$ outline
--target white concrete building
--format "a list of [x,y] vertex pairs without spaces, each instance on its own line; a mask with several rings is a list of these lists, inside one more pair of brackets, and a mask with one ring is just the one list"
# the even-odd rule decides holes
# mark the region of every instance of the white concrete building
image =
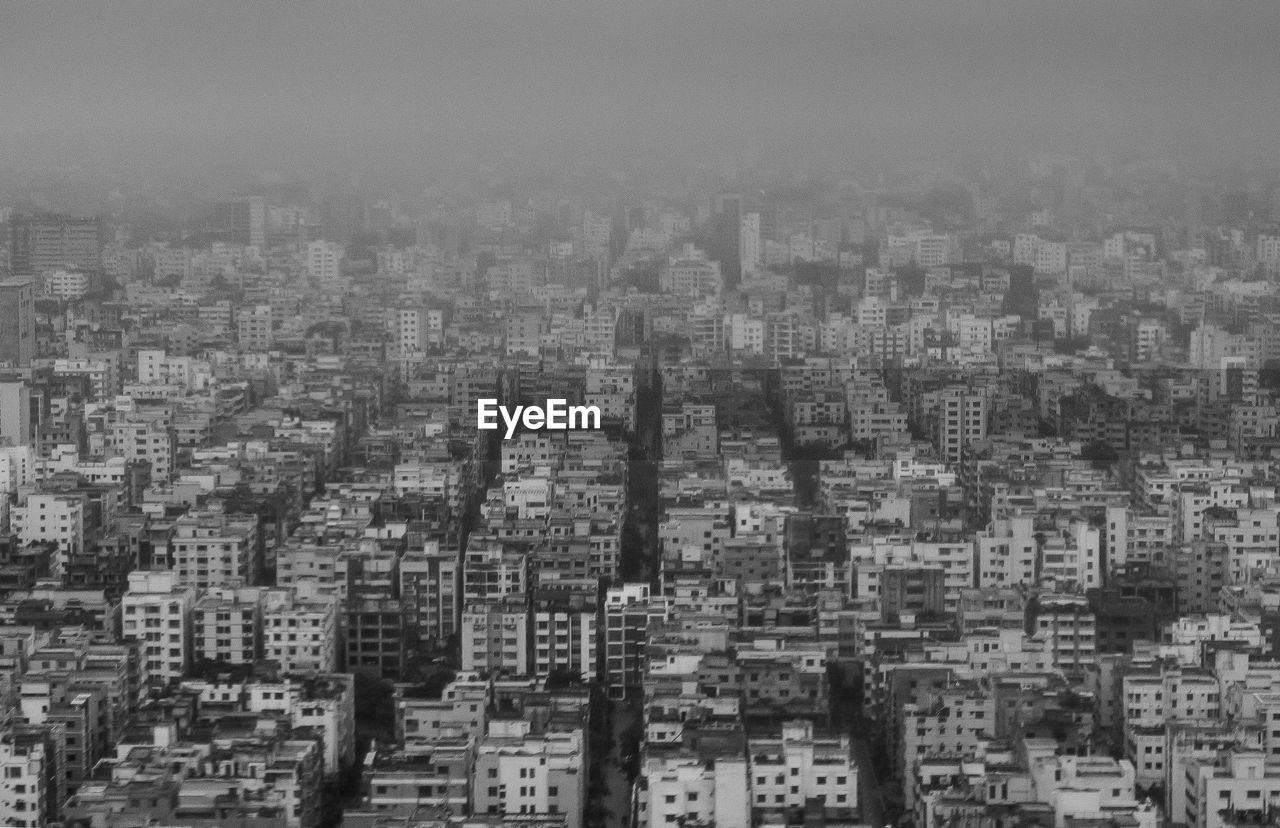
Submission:
[[1193,781],[1195,788],[1189,788],[1185,797],[1185,809],[1177,820],[1189,828],[1226,828],[1243,824],[1235,816],[1243,811],[1245,816],[1257,813],[1258,824],[1266,824],[1260,820],[1262,814],[1280,807],[1280,764],[1259,750],[1235,749],[1222,752],[1212,759],[1192,758],[1182,762],[1182,767],[1174,770],[1175,775],[1184,775]]
[[1035,256],[1034,267],[1037,273],[1056,275],[1065,273],[1067,269],[1068,257],[1068,250],[1066,242],[1057,242],[1041,241],[1036,250]]
[[11,516],[13,529],[23,543],[40,541],[56,543],[57,547],[52,566],[56,574],[60,575],[68,557],[82,552],[85,547],[85,498],[77,495],[47,494],[33,494],[28,496],[25,503],[12,509]]
[[129,574],[129,587],[122,599],[122,638],[139,642],[142,663],[150,690],[158,691],[181,679],[191,664],[193,615],[196,593],[193,587],[181,585],[174,572],[134,572]]
[[[595,679],[597,672],[597,607],[594,600],[556,601],[544,598],[535,602],[535,608],[532,613],[533,639],[532,667],[535,675],[544,676],[560,671],[580,674],[587,682]],[[573,596],[575,598],[594,599],[594,594]]]
[[684,245],[682,249],[670,257],[661,270],[659,276],[659,287],[662,292],[685,296],[718,296],[723,288],[723,280],[719,263],[708,260],[706,254],[690,243]]
[[355,693],[354,676],[342,672],[309,676],[304,678],[293,677],[281,682],[253,682],[246,686],[246,709],[251,712],[278,712],[288,715],[294,728],[314,728],[323,734],[321,743],[325,777],[332,777],[355,760]]
[[49,820],[47,801],[49,796],[48,785],[50,773],[49,764],[54,758],[46,755],[43,743],[19,739],[10,731],[0,736],[0,824],[17,828],[42,828]]
[[434,740],[460,738],[481,738],[487,730],[488,712],[492,699],[492,684],[478,675],[465,673],[460,675],[443,690],[439,699],[412,697],[399,688],[396,699],[396,737],[398,741]]
[[57,269],[45,272],[42,276],[45,294],[66,301],[72,301],[80,299],[88,293],[90,286],[90,276],[86,271]]
[[196,601],[193,612],[193,658],[215,660],[235,664],[251,664],[262,655],[262,613],[263,591],[255,588],[216,588]]
[[178,575],[180,583],[202,589],[219,586],[249,586],[257,580],[259,529],[256,515],[228,515],[218,512],[191,512],[176,520],[171,544],[171,568]]
[[747,826],[751,824],[751,801],[747,762],[740,756],[717,756],[713,763],[696,754],[682,752],[676,755],[646,755],[641,777],[643,781],[638,787],[632,823],[637,828],[657,828],[685,821],[691,824]]
[[852,757],[848,737],[823,738],[815,736],[812,721],[799,720],[783,724],[780,739],[749,739],[747,752],[751,759],[751,799],[754,823],[768,822],[787,813],[790,808],[803,808],[812,797],[821,800],[827,809],[856,810],[858,806],[858,765]]
[[19,488],[31,482],[34,478],[37,459],[34,448],[30,445],[0,446],[0,494],[15,494]]
[[26,381],[0,381],[0,447],[6,443],[13,446],[23,446],[32,443],[32,431],[30,397],[30,387]]
[[306,262],[307,274],[310,279],[320,281],[329,281],[336,280],[340,274],[340,266],[343,255],[343,249],[340,245],[320,240],[308,242],[306,250]]
[[530,613],[527,599],[523,594],[515,593],[504,597],[478,601],[468,601],[462,613],[460,629],[461,645],[461,670],[522,676],[530,674],[529,646],[528,648]]
[[472,784],[473,812],[478,815],[564,815],[566,828],[582,828],[586,791],[585,752],[582,731],[550,732],[540,737],[530,734],[530,722],[523,720],[490,722],[489,734],[477,745]]
[[150,465],[153,483],[166,483],[172,479],[175,463],[175,444],[174,434],[170,427],[153,423],[127,422],[112,424],[108,440],[107,451],[108,457],[122,457],[127,461],[140,461]]
[[948,462],[959,462],[964,447],[985,437],[987,433],[990,407],[987,395],[981,391],[962,388],[947,389],[940,396],[937,423],[936,446],[941,457]]
[[744,213],[740,219],[739,246],[739,255],[743,277],[753,275],[762,269],[763,259],[761,232],[761,218],[759,213]]
[[263,617],[264,658],[277,662],[284,673],[312,674],[332,672],[337,668],[338,648],[338,606],[336,598],[317,595],[300,590],[271,590],[266,594]]

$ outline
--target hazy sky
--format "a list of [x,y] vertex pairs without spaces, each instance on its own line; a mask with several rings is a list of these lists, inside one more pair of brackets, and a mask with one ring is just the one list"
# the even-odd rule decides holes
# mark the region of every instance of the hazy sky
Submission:
[[1277,0],[1072,2],[1035,0],[1012,2],[803,2],[429,2],[83,2],[0,4],[0,140],[20,156],[32,146],[93,148],[142,156],[230,154],[248,159],[431,155],[448,139],[511,146],[575,147],[590,142],[625,154],[640,146],[659,154],[720,143],[728,152],[750,145],[849,151],[850,156],[894,150],[925,153],[941,148],[1080,144],[1123,152],[1136,146],[1255,145],[1280,133],[1280,4]]

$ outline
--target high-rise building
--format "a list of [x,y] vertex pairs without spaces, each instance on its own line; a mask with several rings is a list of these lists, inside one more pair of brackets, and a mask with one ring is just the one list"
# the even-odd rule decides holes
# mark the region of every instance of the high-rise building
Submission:
[[0,444],[8,443],[15,446],[28,445],[31,440],[32,432],[30,387],[25,381],[0,379]]
[[649,585],[644,583],[625,583],[608,589],[604,612],[607,644],[605,670],[610,696],[614,698],[624,698],[642,686],[645,643],[650,622],[656,620],[666,620],[668,612],[666,601],[659,597],[651,597]]
[[339,278],[341,271],[341,262],[343,255],[343,248],[339,245],[324,241],[314,241],[308,243],[306,251],[306,263],[308,277],[313,280],[322,281],[329,281]]
[[405,616],[406,636],[413,645],[425,642],[436,644],[444,642],[457,630],[459,571],[458,556],[452,551],[442,551],[437,541],[424,542],[422,549],[411,547],[402,558],[400,566],[401,598]]
[[461,663],[463,671],[500,672],[521,676],[529,674],[529,602],[526,595],[519,593],[502,597],[469,601],[462,612],[460,632],[461,646]]
[[748,213],[743,215],[740,223],[739,256],[742,273],[746,275],[755,274],[760,270],[762,262],[761,223],[761,217],[759,213]]
[[183,677],[191,663],[192,641],[192,616],[196,595],[194,587],[180,585],[177,573],[157,571],[138,571],[130,574],[128,591],[122,599],[122,637],[139,643],[141,660],[150,690],[162,690]]
[[251,305],[239,307],[236,315],[238,339],[241,349],[247,351],[264,352],[270,349],[273,340],[274,318],[272,307],[268,305]]
[[45,824],[49,816],[50,797],[48,790],[53,775],[48,768],[55,758],[46,753],[45,744],[29,739],[22,739],[10,731],[0,735],[0,765],[5,779],[5,796],[0,799],[0,822],[6,825],[21,826],[36,826]]
[[64,269],[100,270],[103,242],[103,229],[100,219],[54,214],[35,214],[11,218],[9,223],[10,237],[9,263],[11,272],[19,276],[35,276],[47,270]]
[[739,247],[740,243],[742,212],[742,199],[739,195],[722,194],[716,196],[714,206],[712,249],[710,253],[712,258],[718,261],[727,285],[735,285],[741,280],[742,266]]
[[965,388],[947,389],[940,397],[937,425],[937,448],[942,458],[948,462],[959,462],[964,446],[982,439],[987,435],[989,413],[988,398],[983,392]]
[[595,679],[597,671],[597,632],[598,610],[595,589],[568,590],[560,589],[547,589],[536,593],[535,607],[532,617],[533,625],[532,666],[534,674],[540,677],[562,672],[580,675],[586,682]]
[[217,204],[215,210],[215,223],[221,231],[229,234],[232,241],[244,245],[252,245],[261,248],[265,247],[267,234],[267,209],[264,198],[260,196],[246,196],[231,199]]
[[397,320],[397,341],[399,345],[399,353],[403,355],[420,353],[424,348],[426,343],[427,317],[427,308],[399,308]]
[[35,355],[35,318],[33,288],[30,280],[22,278],[0,280],[0,364],[26,369]]

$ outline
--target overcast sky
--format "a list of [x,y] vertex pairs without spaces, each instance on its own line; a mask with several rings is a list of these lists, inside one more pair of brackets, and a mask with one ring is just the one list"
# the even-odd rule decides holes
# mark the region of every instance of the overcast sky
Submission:
[[693,146],[784,145],[791,149],[927,152],[940,148],[1087,144],[1121,152],[1140,146],[1255,145],[1280,133],[1280,4],[1277,0],[1073,2],[1033,0],[1014,2],[688,2],[323,2],[84,2],[0,4],[0,138],[21,154],[32,146],[81,146],[133,153],[242,153],[249,159],[287,152],[294,157],[428,152],[444,138],[489,141],[499,146],[610,147],[680,153]]

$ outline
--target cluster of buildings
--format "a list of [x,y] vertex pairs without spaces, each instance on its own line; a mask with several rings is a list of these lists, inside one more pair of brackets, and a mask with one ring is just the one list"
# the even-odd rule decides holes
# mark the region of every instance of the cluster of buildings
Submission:
[[[845,180],[819,196],[760,190],[695,199],[532,192],[521,198],[338,202],[256,193],[218,201],[186,243],[133,237],[127,224],[48,213],[8,215],[0,312],[0,824],[124,828],[135,825],[415,828],[744,825],[1105,828],[1230,828],[1274,822],[1280,786],[1280,496],[1277,492],[1280,233],[1257,214],[1134,206],[1070,160],[1036,161],[1020,198],[988,181],[945,200]],[[565,431],[477,428],[480,400],[535,407],[553,399],[599,411],[599,425]]]

